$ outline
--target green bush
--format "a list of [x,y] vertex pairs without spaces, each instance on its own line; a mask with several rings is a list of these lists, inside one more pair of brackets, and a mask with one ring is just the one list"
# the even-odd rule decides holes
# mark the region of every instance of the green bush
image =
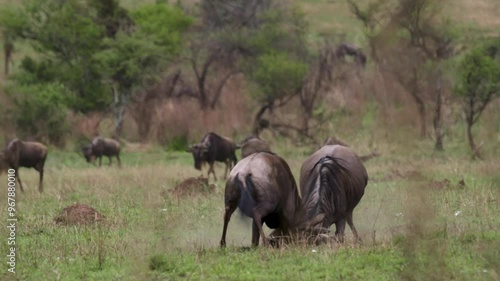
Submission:
[[274,52],[262,55],[257,58],[255,67],[251,72],[251,80],[256,83],[260,91],[255,92],[255,97],[259,100],[276,100],[294,94],[300,88],[303,78],[307,71],[307,65],[297,60],[296,60],[284,53]]
[[18,133],[24,136],[34,136],[46,140],[55,145],[64,145],[64,137],[68,130],[66,119],[68,111],[67,102],[68,91],[65,87],[57,83],[48,83],[46,84],[36,84],[21,86],[9,92],[9,96],[13,102],[14,106],[12,113],[18,129]]
[[184,151],[189,148],[189,143],[187,137],[185,136],[175,136],[169,143],[167,147],[167,151]]

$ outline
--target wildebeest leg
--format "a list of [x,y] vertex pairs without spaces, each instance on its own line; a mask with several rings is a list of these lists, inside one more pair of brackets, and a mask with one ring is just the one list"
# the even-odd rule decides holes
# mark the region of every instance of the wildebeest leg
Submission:
[[111,156],[108,156],[109,160],[109,162],[108,166],[111,166],[112,162],[112,160]]
[[43,191],[43,184],[44,166],[44,161],[46,160],[44,160],[40,162],[34,167],[39,173],[39,192],[42,193]]
[[15,175],[17,176],[17,180],[20,186],[21,191],[24,192],[24,191],[20,177],[19,172],[18,174],[18,169],[15,169]]
[[220,243],[221,248],[226,246],[226,237],[227,227],[231,216],[235,210],[237,206],[237,202],[229,202],[225,209],[223,231]]
[[99,167],[101,167],[102,161],[102,156],[99,156]]
[[255,219],[252,224],[252,245],[254,246],[258,246],[260,237],[259,228],[255,222]]
[[354,237],[356,241],[356,243],[360,243],[362,242],[353,223],[352,213],[349,213],[346,220],[353,233]]
[[229,170],[231,169],[230,164],[231,166],[231,162],[230,161],[232,160],[226,160],[225,163],[226,164],[224,178],[227,178],[227,174],[228,170]]
[[210,165],[209,170],[207,176],[207,180],[209,177],[211,171],[214,177],[214,180],[217,181],[217,179],[213,166],[214,166],[214,162],[212,162],[208,165]]
[[117,158],[119,168],[120,166],[121,168],[121,161],[118,153],[116,156]]
[[336,227],[335,238],[337,242],[343,243],[344,241],[344,236],[346,220],[345,219],[341,219],[335,223]]
[[[274,208],[271,204],[260,204],[253,209],[254,223],[253,221],[254,224],[258,229],[259,234],[262,239],[263,243],[264,246],[268,246],[268,242],[263,231],[262,226],[263,222],[262,219],[266,216],[270,214]],[[254,244],[254,246],[258,246],[256,245]]]

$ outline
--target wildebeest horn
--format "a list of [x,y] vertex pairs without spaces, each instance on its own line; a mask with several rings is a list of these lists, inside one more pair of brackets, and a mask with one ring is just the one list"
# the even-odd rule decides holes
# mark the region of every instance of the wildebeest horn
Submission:
[[321,213],[317,215],[311,220],[311,222],[309,224],[309,228],[313,228],[314,227],[323,221],[324,217],[325,217],[325,213]]

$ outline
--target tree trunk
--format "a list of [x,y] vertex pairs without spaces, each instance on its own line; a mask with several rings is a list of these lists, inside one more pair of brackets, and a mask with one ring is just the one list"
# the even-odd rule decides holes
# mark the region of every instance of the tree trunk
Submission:
[[472,126],[471,121],[470,123],[468,119],[467,122],[467,129],[466,134],[467,132],[467,137],[469,144],[470,147],[473,152],[475,149],[475,144],[473,139],[472,130]]
[[266,128],[269,124],[268,120],[262,119],[262,117],[266,111],[272,109],[272,105],[273,104],[269,103],[260,108],[260,109],[257,113],[254,119],[252,134],[258,138],[262,130]]
[[9,39],[5,38],[4,40],[6,40],[4,43],[4,72],[6,77],[9,73],[9,66],[12,56],[12,54],[14,49],[13,44],[8,41]]
[[420,137],[425,139],[427,131],[426,120],[426,108],[424,102],[419,98],[416,99],[417,104],[420,121]]
[[118,140],[120,139],[123,127],[124,117],[127,101],[123,93],[120,93],[114,86],[113,88],[115,103],[114,102],[115,111],[115,130],[113,136],[114,139]]
[[435,135],[435,150],[438,151],[444,151],[443,139],[442,112],[442,75],[439,71],[436,90],[436,108],[433,122]]

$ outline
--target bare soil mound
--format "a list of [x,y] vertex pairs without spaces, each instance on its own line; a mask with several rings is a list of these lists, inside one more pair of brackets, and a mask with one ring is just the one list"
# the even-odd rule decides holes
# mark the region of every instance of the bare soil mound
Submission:
[[77,203],[77,204],[69,206],[63,209],[58,217],[56,217],[55,222],[59,224],[69,225],[78,224],[90,224],[103,221],[105,217],[99,213],[93,208],[87,205]]
[[191,196],[197,194],[207,194],[215,192],[216,186],[213,184],[208,185],[208,178],[201,176],[197,178],[192,177],[185,180],[173,188],[168,191],[175,196]]

